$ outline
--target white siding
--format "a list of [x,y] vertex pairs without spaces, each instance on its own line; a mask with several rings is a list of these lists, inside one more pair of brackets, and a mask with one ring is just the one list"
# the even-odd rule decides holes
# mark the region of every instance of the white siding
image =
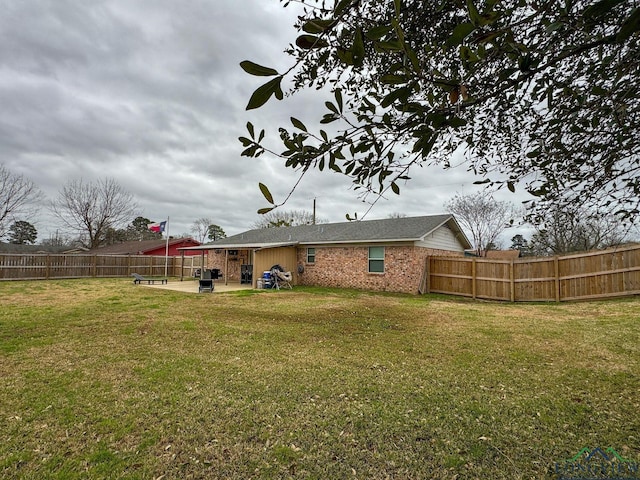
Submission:
[[425,237],[423,241],[418,241],[414,244],[417,246],[435,249],[459,252],[463,252],[464,249],[460,242],[456,239],[455,234],[451,231],[447,225],[443,225],[430,234]]

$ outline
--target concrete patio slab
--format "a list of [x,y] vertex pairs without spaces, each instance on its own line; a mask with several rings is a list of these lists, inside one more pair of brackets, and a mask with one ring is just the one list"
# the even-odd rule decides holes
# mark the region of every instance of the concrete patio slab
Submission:
[[[139,286],[158,289],[178,291],[190,293],[198,293],[199,287],[198,281],[189,279],[190,280],[170,280],[165,284],[155,284],[149,285],[143,284]],[[218,293],[242,290],[249,290],[253,288],[250,284],[230,283],[226,285],[223,283],[214,282],[214,288],[213,293]]]

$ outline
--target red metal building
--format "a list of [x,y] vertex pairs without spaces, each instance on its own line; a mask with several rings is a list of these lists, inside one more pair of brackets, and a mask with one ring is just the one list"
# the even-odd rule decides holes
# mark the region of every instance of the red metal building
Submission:
[[[166,240],[145,240],[141,241],[134,241],[124,242],[94,249],[91,252],[97,255],[141,255],[164,256],[166,252],[166,248],[167,244]],[[196,247],[202,244],[192,238],[177,238],[169,240],[168,256],[181,256],[182,252],[178,251],[179,248]],[[185,256],[196,255],[200,255],[200,251],[185,251]]]

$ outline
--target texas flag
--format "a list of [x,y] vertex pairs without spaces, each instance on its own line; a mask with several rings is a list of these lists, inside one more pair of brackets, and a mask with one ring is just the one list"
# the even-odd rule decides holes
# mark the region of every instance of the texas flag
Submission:
[[165,231],[166,221],[162,221],[164,222],[154,223],[148,224],[148,229],[153,232],[160,233],[164,232]]

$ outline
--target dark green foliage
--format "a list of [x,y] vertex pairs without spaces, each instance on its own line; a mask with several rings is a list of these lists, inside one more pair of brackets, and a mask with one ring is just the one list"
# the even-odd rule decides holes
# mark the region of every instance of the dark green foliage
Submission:
[[[560,2],[398,0],[324,1],[300,0],[308,6],[296,25],[302,36],[287,51],[293,60],[291,68],[256,90],[247,108],[257,108],[274,96],[282,99],[282,79],[289,79],[292,93],[309,88],[330,90],[341,102],[326,102],[327,111],[318,122],[335,126],[331,131],[312,132],[307,121],[292,120],[295,130],[278,129],[283,148],[280,152],[263,144],[264,131],[255,139],[251,125],[250,138],[241,137],[245,156],[257,157],[266,151],[282,158],[287,167],[299,169],[302,175],[311,168],[322,170],[327,166],[350,177],[362,195],[383,193],[390,188],[398,194],[398,181],[409,179],[410,168],[424,163],[448,167],[453,152],[465,150],[469,169],[512,192],[523,188],[537,197],[538,208],[551,203],[592,205],[612,209],[629,220],[639,212],[640,192],[639,163],[640,111],[638,102],[640,9],[620,0]],[[255,75],[273,70],[243,64],[244,69]]]
[[13,244],[19,244],[23,245],[28,244],[35,244],[37,237],[37,229],[30,223],[26,221],[15,221],[10,227],[8,236],[9,238],[9,242]]

